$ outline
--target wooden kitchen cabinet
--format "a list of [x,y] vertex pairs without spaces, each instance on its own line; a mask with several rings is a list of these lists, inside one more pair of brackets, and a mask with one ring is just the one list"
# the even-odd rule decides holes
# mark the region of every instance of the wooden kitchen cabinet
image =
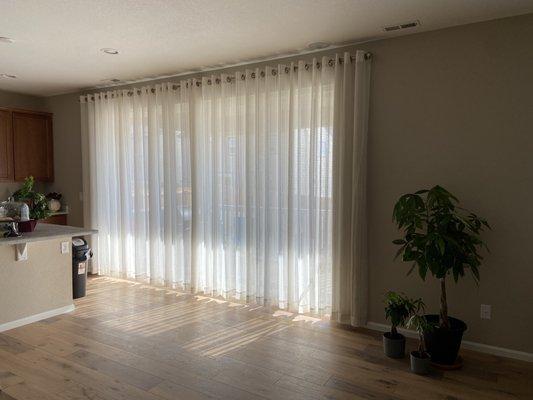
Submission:
[[0,109],[0,181],[11,181],[14,179],[13,168],[13,142],[12,119],[11,111]]
[[52,120],[52,114],[40,112],[13,110],[12,116],[13,158],[13,176],[15,181],[22,181],[28,176],[32,175],[36,181],[48,182],[53,181],[54,176],[53,161],[53,143]]
[[40,221],[40,222],[45,223],[47,223],[59,225],[67,225],[67,215],[65,214],[54,214],[56,215],[52,215],[47,218]]

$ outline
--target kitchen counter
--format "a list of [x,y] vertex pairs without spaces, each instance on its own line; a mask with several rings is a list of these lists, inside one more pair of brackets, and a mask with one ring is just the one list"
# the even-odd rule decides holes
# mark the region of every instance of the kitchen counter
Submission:
[[38,223],[34,232],[24,233],[22,237],[6,238],[0,238],[0,332],[74,310],[72,274],[74,269],[72,257],[72,237],[85,236],[96,234],[96,230],[60,225]]
[[42,223],[38,223],[34,231],[27,233],[22,233],[22,236],[18,237],[0,238],[0,245],[13,245],[48,240],[61,237],[72,237],[96,234],[96,230],[60,225]]

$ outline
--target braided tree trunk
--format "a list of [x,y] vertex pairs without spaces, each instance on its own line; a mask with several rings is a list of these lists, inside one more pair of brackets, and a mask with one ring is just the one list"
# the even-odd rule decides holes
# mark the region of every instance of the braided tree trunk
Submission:
[[422,358],[425,353],[426,355],[426,351],[425,338],[423,333],[419,333],[419,344],[418,349],[420,358],[421,356]]
[[448,316],[448,312],[446,294],[446,289],[445,278],[441,278],[440,280],[441,286],[441,297],[440,302],[441,300],[440,319],[440,326],[443,328],[449,329],[450,327]]
[[393,337],[394,335],[394,337],[398,335],[398,332],[396,326],[392,325],[391,328],[391,333]]

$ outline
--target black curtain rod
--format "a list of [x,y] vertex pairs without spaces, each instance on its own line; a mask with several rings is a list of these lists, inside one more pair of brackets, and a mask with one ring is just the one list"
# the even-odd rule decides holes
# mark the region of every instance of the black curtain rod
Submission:
[[[132,96],[136,93],[141,94],[143,90],[137,89],[133,89],[126,92],[126,96]],[[370,60],[372,57],[372,53],[367,51],[364,55],[364,60]],[[94,99],[94,96],[101,95],[101,93],[92,94],[83,95],[80,97],[85,97]],[[225,80],[229,83],[236,80],[235,76],[227,76]],[[334,66],[336,59],[332,58],[328,60],[328,66]],[[274,76],[276,76],[278,72],[278,69],[272,68],[270,73]],[[172,85],[172,90],[177,90],[182,86],[178,84]],[[290,67],[286,65],[283,70],[286,74],[290,72]],[[215,84],[221,84],[221,79],[219,78],[214,78]],[[265,77],[266,75],[265,71],[263,70],[259,72],[260,77]],[[250,78],[255,79],[257,74],[253,71],[250,75]],[[306,63],[303,67],[307,70],[313,65]],[[246,74],[242,73],[240,77],[242,81],[246,79]],[[316,64],[317,68],[321,68],[322,63],[319,60]],[[207,78],[207,84],[211,85],[213,82],[211,78]],[[197,87],[202,85],[201,81],[197,80],[195,83]],[[344,61],[344,57],[339,57],[339,62],[341,65]],[[350,55],[350,61],[354,61],[356,56]],[[151,88],[150,90],[151,94],[156,92],[156,88]],[[294,72],[298,70],[298,67],[296,64],[293,68]],[[108,94],[104,94],[104,98],[108,98]],[[188,88],[189,83],[186,83]],[[115,97],[113,94],[111,98]]]

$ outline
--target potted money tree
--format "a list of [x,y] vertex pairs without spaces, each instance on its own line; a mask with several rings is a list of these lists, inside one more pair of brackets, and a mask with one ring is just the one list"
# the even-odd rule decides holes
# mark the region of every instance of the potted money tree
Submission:
[[395,256],[412,265],[408,273],[409,275],[415,268],[423,281],[430,274],[440,282],[440,315],[426,315],[427,322],[436,328],[425,333],[425,341],[433,362],[447,366],[460,365],[456,362],[464,331],[468,328],[464,321],[448,316],[446,285],[451,278],[456,282],[469,271],[476,283],[480,280],[479,268],[483,258],[479,250],[486,246],[480,236],[484,229],[490,227],[486,220],[473,213],[458,206],[458,198],[442,187],[437,185],[430,189],[426,189],[401,196],[393,208],[393,219],[403,236],[392,242],[400,247]]

